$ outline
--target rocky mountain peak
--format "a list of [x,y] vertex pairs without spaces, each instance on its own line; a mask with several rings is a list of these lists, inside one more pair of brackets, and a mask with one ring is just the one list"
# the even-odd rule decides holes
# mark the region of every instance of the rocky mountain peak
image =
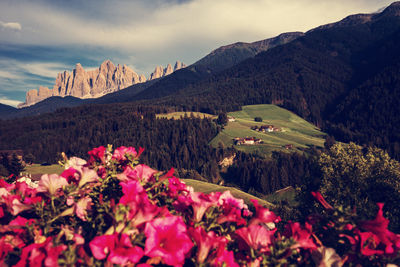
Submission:
[[176,61],[176,62],[173,69],[171,64],[166,64],[168,65],[164,68],[161,66],[157,66],[154,71],[150,74],[149,80],[153,80],[156,79],[161,78],[170,74],[182,68],[186,67],[187,66],[183,63],[179,61]]
[[[29,106],[37,103],[49,97],[55,96],[59,96],[63,97],[68,96],[72,96],[82,98],[94,98],[126,88],[134,84],[146,82],[147,80],[143,74],[139,75],[125,64],[115,66],[111,60],[106,60],[96,69],[85,71],[81,64],[77,63],[71,73],[67,71],[58,74],[52,89],[46,87],[40,86],[38,90],[34,89],[30,90],[26,93],[26,102],[17,106],[20,108]],[[163,77],[184,66],[184,64],[177,61],[174,70],[169,63],[165,69],[161,66],[156,67],[155,71],[150,75],[150,79],[154,79]]]

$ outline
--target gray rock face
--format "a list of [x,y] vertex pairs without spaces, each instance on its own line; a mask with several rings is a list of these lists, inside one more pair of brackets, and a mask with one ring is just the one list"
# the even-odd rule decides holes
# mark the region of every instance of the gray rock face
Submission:
[[161,66],[157,66],[153,72],[153,73],[150,74],[149,80],[152,80],[164,77],[178,70],[186,67],[187,66],[183,63],[179,61],[176,61],[176,62],[173,69],[171,64],[168,64],[166,68],[164,68]]
[[[143,74],[139,75],[126,65],[119,65],[115,66],[110,60],[107,60],[102,63],[98,69],[86,71],[83,68],[80,63],[76,64],[75,69],[70,73],[66,71],[58,74],[52,89],[40,86],[38,91],[37,89],[29,90],[26,94],[26,101],[18,106],[20,108],[30,106],[52,96],[59,96],[63,97],[68,96],[72,96],[82,98],[96,98],[128,87],[134,84],[146,82],[147,80]],[[154,79],[163,77],[185,66],[182,62],[177,61],[173,70],[171,64],[168,64],[167,68],[157,67],[154,73],[151,74],[150,79]]]

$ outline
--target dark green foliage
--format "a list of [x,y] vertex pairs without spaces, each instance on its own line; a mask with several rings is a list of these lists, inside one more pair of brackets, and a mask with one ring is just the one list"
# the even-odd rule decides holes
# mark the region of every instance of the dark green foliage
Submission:
[[221,113],[218,115],[217,122],[218,124],[222,125],[226,125],[228,121],[228,118],[226,113],[224,112],[225,113]]
[[155,119],[155,113],[168,111],[159,107],[155,109],[127,104],[121,105],[96,105],[79,107],[74,109],[64,109],[57,112],[36,117],[16,119],[11,123],[7,121],[0,121],[0,149],[10,149],[23,147],[26,154],[31,154],[35,157],[37,162],[57,163],[57,154],[64,152],[69,156],[75,156],[87,158],[87,151],[102,145],[112,144],[116,147],[125,146],[144,147],[145,151],[141,158],[143,162],[154,168],[165,171],[173,167],[180,169],[194,170],[200,173],[204,173],[207,178],[213,178],[212,173],[215,173],[215,167],[211,168],[206,166],[210,162],[217,162],[216,150],[208,146],[208,142],[217,134],[217,127],[211,120],[191,117],[186,117],[179,120]]
[[10,154],[5,153],[1,155],[0,156],[0,176],[8,176],[12,175],[15,177],[19,176],[20,173],[25,169],[21,161],[17,156],[16,154],[8,155]]
[[255,116],[254,121],[258,122],[262,122],[263,121],[261,117],[256,117]]
[[268,159],[265,159],[255,155],[251,155],[238,151],[234,164],[228,168],[227,172],[224,176],[226,182],[236,184],[243,190],[247,192],[252,191],[258,192],[264,194],[269,194],[288,186],[295,186],[303,183],[305,178],[310,176],[310,171],[315,163],[312,157],[297,153],[274,152],[272,158]]

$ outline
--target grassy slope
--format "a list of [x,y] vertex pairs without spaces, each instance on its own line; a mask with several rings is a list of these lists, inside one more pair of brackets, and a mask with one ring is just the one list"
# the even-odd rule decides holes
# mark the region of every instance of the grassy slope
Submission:
[[[259,105],[243,106],[241,111],[232,112],[227,115],[235,117],[236,121],[228,123],[224,130],[209,143],[216,148],[221,141],[225,146],[233,146],[233,138],[238,137],[245,137],[247,136],[261,138],[264,142],[264,144],[250,146],[248,145],[234,146],[239,150],[247,152],[258,152],[264,154],[268,154],[275,150],[285,150],[284,147],[287,144],[293,144],[295,148],[305,148],[311,145],[322,147],[324,143],[323,133],[315,126],[289,111],[274,105],[266,104]],[[250,127],[256,125],[260,126],[268,124],[271,124],[282,129],[280,132],[262,133],[251,130]],[[261,117],[264,121],[258,122],[254,121],[254,117]]]
[[190,179],[183,179],[186,185],[191,186],[193,187],[195,191],[200,192],[208,193],[215,192],[223,192],[228,190],[231,191],[232,195],[236,197],[244,200],[246,204],[251,204],[250,199],[257,199],[259,203],[263,205],[268,207],[272,207],[274,205],[262,199],[256,197],[250,194],[244,192],[238,189],[231,187],[222,186],[209,183],[201,181]]
[[[196,180],[190,179],[182,179],[188,186],[192,186],[196,192],[201,192],[208,193],[217,191],[222,192],[228,190],[232,193],[235,197],[243,199],[247,204],[251,204],[250,199],[258,199],[259,203],[265,206],[271,207],[272,204],[264,200],[258,198],[233,187],[227,187],[213,184]],[[55,173],[59,174],[63,171],[62,167],[56,164],[49,166],[42,166],[38,164],[35,164],[31,166],[27,166],[25,172],[34,175],[42,174],[46,173],[50,174]]]
[[63,167],[57,164],[55,164],[48,166],[42,166],[39,164],[34,164],[30,166],[26,166],[26,170],[22,173],[29,173],[33,175],[43,174],[48,173],[46,174],[51,174],[55,173],[57,174],[61,174],[64,169]]

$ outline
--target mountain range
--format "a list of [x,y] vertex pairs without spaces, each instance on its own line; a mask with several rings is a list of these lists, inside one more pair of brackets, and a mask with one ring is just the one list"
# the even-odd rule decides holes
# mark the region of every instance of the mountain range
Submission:
[[[84,99],[91,98],[97,98],[107,94],[115,92],[135,84],[146,82],[147,80],[143,74],[139,75],[126,65],[119,65],[115,66],[110,60],[105,60],[98,69],[86,71],[83,68],[80,63],[77,63],[75,69],[70,73],[66,71],[58,74],[53,89],[51,89],[40,85],[39,90],[33,89],[28,91],[26,95],[26,101],[18,106],[20,108],[31,106],[47,98],[61,96],[59,97],[71,96]],[[175,64],[174,69],[169,63],[165,69],[158,65],[148,79],[152,80],[164,77],[182,68],[187,66],[178,60]]]
[[52,97],[30,107],[17,110],[9,110],[8,116],[25,116],[52,111],[57,108],[84,104],[115,103],[131,102],[135,105],[168,107],[177,110],[200,111],[216,114],[240,109],[244,105],[270,103],[279,104],[321,127],[336,138],[345,141],[351,140],[367,144],[375,144],[387,149],[394,155],[400,155],[400,117],[396,115],[400,112],[400,65],[400,2],[395,2],[379,13],[352,15],[338,22],[320,26],[305,33],[286,33],[271,39],[249,44],[237,43],[219,48],[194,64],[159,79],[130,86],[123,90],[95,99],[62,98]]

